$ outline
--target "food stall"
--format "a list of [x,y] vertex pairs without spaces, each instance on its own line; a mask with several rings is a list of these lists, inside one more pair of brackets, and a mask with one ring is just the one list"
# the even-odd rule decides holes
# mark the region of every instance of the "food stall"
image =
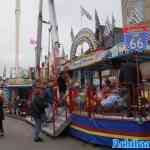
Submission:
[[9,104],[11,105],[11,108],[14,107],[15,103],[16,103],[16,99],[19,99],[20,102],[17,103],[22,103],[23,105],[22,111],[26,113],[29,113],[29,110],[28,110],[32,97],[32,80],[28,79],[9,79],[7,84],[6,87],[8,90],[11,96]]

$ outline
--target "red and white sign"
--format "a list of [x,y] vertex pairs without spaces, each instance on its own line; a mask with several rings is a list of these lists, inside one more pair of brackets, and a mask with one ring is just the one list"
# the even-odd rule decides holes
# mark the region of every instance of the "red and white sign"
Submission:
[[138,24],[134,25],[129,25],[124,27],[123,30],[124,33],[131,32],[148,32],[149,31],[149,27],[145,24]]

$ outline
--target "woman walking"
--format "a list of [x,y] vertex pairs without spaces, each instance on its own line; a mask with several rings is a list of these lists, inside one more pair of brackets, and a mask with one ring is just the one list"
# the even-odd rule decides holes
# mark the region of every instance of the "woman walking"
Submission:
[[3,105],[3,103],[4,99],[2,90],[0,90],[0,136],[4,136],[3,122],[4,118]]

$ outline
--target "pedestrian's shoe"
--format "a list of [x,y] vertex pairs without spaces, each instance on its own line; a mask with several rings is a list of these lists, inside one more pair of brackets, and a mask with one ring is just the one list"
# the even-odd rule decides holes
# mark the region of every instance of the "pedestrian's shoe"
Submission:
[[43,139],[39,137],[39,141],[42,142],[43,142]]
[[34,142],[42,142],[43,140],[43,139],[39,137],[40,138],[34,138]]
[[2,131],[0,134],[1,137],[5,135],[4,134]]

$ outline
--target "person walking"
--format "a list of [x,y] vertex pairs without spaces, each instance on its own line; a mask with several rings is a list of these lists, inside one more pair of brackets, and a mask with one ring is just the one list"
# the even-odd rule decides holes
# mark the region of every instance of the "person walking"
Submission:
[[20,100],[20,96],[18,94],[18,97],[17,95],[15,99],[14,97],[14,114],[18,116],[19,116],[19,112],[20,106],[19,108]]
[[47,101],[48,102],[47,115],[47,122],[51,122],[52,120],[52,115],[53,117],[52,112],[53,107],[52,109],[54,97],[53,90],[53,81],[50,81],[47,85],[47,86],[45,90],[44,97]]
[[4,99],[2,91],[0,91],[0,136],[4,136],[4,132],[3,123],[4,118],[3,105]]
[[64,78],[64,75],[62,74],[60,74],[57,80],[57,83],[59,88],[60,100],[60,104],[59,105],[63,107],[65,107],[65,102],[64,97],[66,93],[67,87],[66,82]]
[[42,124],[44,120],[43,116],[45,116],[45,109],[47,106],[48,105],[45,99],[44,100],[43,91],[41,88],[42,87],[36,87],[35,92],[35,94],[33,100],[31,104],[31,115],[35,122],[34,131],[34,133],[33,138],[35,142],[39,142],[43,141],[41,137],[40,139],[41,127],[42,129]]
[[62,97],[64,95],[67,89],[66,83],[63,75],[61,74],[60,74],[57,80],[58,85],[60,94]]

